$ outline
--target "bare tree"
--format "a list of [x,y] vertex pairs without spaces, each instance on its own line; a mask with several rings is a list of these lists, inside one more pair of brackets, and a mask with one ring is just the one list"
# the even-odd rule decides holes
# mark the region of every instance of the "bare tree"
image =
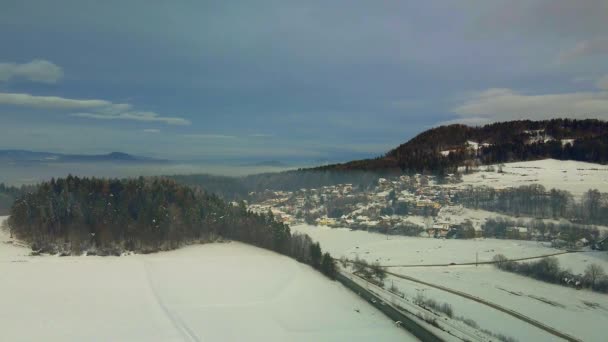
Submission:
[[586,267],[584,277],[588,280],[591,285],[591,286],[595,286],[597,281],[602,278],[605,274],[605,272],[603,268],[599,265],[594,263],[595,264],[591,264]]

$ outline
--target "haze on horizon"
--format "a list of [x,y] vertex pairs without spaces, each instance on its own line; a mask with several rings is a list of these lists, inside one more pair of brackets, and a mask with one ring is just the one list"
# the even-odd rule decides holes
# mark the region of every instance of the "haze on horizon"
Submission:
[[184,1],[151,5],[143,1],[23,1],[5,1],[0,12],[0,38],[3,47],[0,59],[0,147],[71,153],[103,153],[118,151],[170,159],[258,158],[267,160],[343,158],[379,155],[426,129],[444,123],[459,122],[475,124],[516,119],[577,118],[608,119],[608,2],[599,0],[468,1],[432,3],[425,2],[313,1],[302,3],[291,1],[230,2]]

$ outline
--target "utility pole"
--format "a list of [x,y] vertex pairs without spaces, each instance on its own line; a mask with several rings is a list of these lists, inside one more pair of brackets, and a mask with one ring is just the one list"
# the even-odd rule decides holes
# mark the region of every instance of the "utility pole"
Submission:
[[478,252],[476,252],[476,268],[478,265]]

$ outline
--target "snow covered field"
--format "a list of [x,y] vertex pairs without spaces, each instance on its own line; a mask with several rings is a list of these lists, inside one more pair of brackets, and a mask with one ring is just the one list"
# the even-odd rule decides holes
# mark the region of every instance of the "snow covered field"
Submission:
[[[478,266],[460,266],[449,268],[401,268],[391,269],[391,272],[407,275],[431,283],[438,284],[476,296],[515,311],[585,341],[605,341],[605,335],[601,329],[608,321],[608,295],[545,283],[529,278],[501,271],[490,265]],[[452,304],[457,314],[472,318],[482,326],[494,331],[508,333],[522,341],[539,340],[541,333],[555,340],[555,337],[531,326],[527,326],[507,315],[488,307],[437,289],[431,288],[401,279],[391,277],[402,291],[413,297],[422,288],[426,297]],[[539,337],[529,338],[538,334]]]
[[[518,312],[559,330],[587,341],[602,341],[604,336],[599,330],[608,320],[608,295],[550,284],[498,270],[491,265],[478,266],[414,267],[392,267],[389,271],[464,292],[473,295]],[[292,226],[292,231],[308,234],[335,257],[345,256],[351,259],[357,257],[371,261],[379,261],[381,265],[438,264],[473,262],[478,251],[480,261],[491,260],[494,255],[500,253],[512,259],[550,254],[560,251],[542,244],[530,241],[488,239],[458,240],[389,236],[389,240],[381,234],[304,225]],[[553,341],[557,338],[529,324],[490,307],[453,294],[410,281],[391,276],[385,282],[389,286],[394,283],[410,300],[422,292],[426,297],[451,304],[458,315],[473,319],[483,328],[515,337],[521,341]],[[588,263],[598,263],[608,272],[608,252],[586,252],[558,255],[561,266],[582,273]]]
[[504,164],[503,173],[498,173],[498,165],[493,165],[496,171],[486,172],[486,166],[481,166],[479,172],[463,175],[463,182],[459,186],[474,185],[485,185],[498,188],[536,184],[540,184],[549,189],[554,188],[569,191],[576,197],[580,197],[585,192],[591,189],[597,189],[603,192],[608,191],[608,165],[604,165],[574,161],[562,161],[551,159],[544,160],[508,163]]
[[122,257],[59,257],[53,256],[29,257],[29,249],[11,244],[6,233],[0,233],[0,334],[5,341],[232,341],[392,341],[415,340],[381,313],[337,282],[332,282],[307,266],[271,252],[235,242],[192,246],[170,252]]
[[487,239],[456,240],[397,236],[386,236],[381,234],[364,231],[352,231],[346,228],[330,228],[322,226],[298,225],[291,227],[292,231],[305,233],[315,240],[320,242],[323,249],[327,250],[335,257],[345,256],[352,260],[356,257],[370,261],[378,261],[383,265],[441,264],[475,262],[477,253],[479,261],[491,261],[496,254],[503,254],[509,258],[522,258],[557,253],[561,251],[550,247],[545,244],[532,241]]

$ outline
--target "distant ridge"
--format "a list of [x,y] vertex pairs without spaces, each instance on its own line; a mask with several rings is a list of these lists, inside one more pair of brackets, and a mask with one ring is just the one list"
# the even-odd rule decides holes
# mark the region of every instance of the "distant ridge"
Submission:
[[89,155],[83,154],[68,154],[48,152],[41,152],[25,150],[0,150],[0,161],[7,162],[43,162],[50,163],[73,162],[148,162],[161,163],[168,162],[167,160],[150,158],[137,156],[121,152],[112,152],[105,154],[93,154]]
[[317,167],[310,170],[329,170],[344,171],[348,170],[418,172],[427,171],[441,173],[455,171],[459,166],[535,160],[548,158],[583,161],[604,164],[608,162],[608,122],[594,119],[579,120],[565,119],[555,119],[542,121],[523,120],[503,122],[474,127],[458,124],[437,127],[423,132],[407,142],[379,157]]
[[261,167],[288,167],[289,165],[280,161],[272,160],[268,160],[270,161],[264,161],[242,164],[242,166]]

